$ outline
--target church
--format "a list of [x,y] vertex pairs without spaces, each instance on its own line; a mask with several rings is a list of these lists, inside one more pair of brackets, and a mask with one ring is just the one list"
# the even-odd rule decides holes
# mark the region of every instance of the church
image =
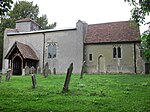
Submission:
[[34,66],[37,70],[37,66],[41,68],[41,74],[44,67],[47,62],[52,73],[55,68],[57,74],[63,74],[67,72],[67,69],[71,62],[74,66],[73,73],[76,74],[80,74],[83,62],[85,61],[85,72],[91,74],[96,73],[100,74],[101,73],[144,73],[144,63],[141,54],[140,47],[141,49],[140,33],[139,28],[134,22],[130,21],[125,21],[95,24],[88,25],[87,23],[80,20],[76,23],[76,27],[74,28],[53,29],[45,30],[39,30],[39,25],[34,21],[28,18],[26,18],[16,21],[16,29],[11,29],[7,28],[4,33],[3,56],[3,63],[2,72],[6,73],[8,69],[11,69],[13,75],[24,75],[25,66],[31,67]]

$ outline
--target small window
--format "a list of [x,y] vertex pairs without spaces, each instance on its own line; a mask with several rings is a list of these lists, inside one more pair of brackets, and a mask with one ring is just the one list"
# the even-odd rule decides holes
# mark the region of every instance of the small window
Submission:
[[117,54],[116,47],[114,47],[113,50],[113,58],[117,58]]
[[93,58],[92,54],[89,54],[89,61],[92,61],[93,59]]
[[56,43],[49,43],[48,46],[48,58],[56,58]]
[[121,49],[122,48],[118,47],[118,58],[121,58]]
[[122,51],[120,50],[122,50],[120,46],[116,46],[114,47],[113,48],[113,58],[121,58],[122,56]]

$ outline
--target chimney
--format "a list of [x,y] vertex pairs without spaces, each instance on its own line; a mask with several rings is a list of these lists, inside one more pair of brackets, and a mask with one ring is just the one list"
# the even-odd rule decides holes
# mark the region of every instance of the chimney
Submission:
[[39,30],[39,27],[40,25],[34,21],[29,18],[25,18],[23,19],[17,20],[16,23],[16,29],[20,32],[27,32]]

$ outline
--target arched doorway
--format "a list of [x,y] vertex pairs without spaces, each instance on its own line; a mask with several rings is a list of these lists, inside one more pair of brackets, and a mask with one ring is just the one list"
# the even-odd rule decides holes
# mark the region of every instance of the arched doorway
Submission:
[[23,64],[22,59],[20,56],[16,56],[16,58],[15,56],[12,63],[13,65],[13,75],[22,75],[22,62]]
[[98,73],[105,73],[105,56],[104,58],[101,54],[98,58]]

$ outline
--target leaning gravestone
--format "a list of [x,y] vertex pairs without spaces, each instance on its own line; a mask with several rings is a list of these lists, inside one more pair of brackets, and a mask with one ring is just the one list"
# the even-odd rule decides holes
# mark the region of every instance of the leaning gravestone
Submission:
[[0,82],[1,84],[2,77],[0,74]]
[[82,65],[80,77],[81,80],[83,78],[83,74],[85,67],[85,60]]
[[36,78],[34,74],[33,73],[31,77],[32,79],[32,87],[35,88],[37,83],[36,82]]
[[30,71],[30,68],[27,66],[25,66],[25,75],[29,75]]
[[69,84],[71,76],[73,69],[73,64],[72,62],[67,70],[66,78],[65,81],[63,89],[63,92],[67,92],[69,87]]
[[9,81],[10,80],[11,70],[10,68],[7,72],[6,77],[6,81]]
[[49,68],[48,61],[45,65],[43,72],[44,70],[44,75],[43,73],[44,77],[47,77],[49,72]]

